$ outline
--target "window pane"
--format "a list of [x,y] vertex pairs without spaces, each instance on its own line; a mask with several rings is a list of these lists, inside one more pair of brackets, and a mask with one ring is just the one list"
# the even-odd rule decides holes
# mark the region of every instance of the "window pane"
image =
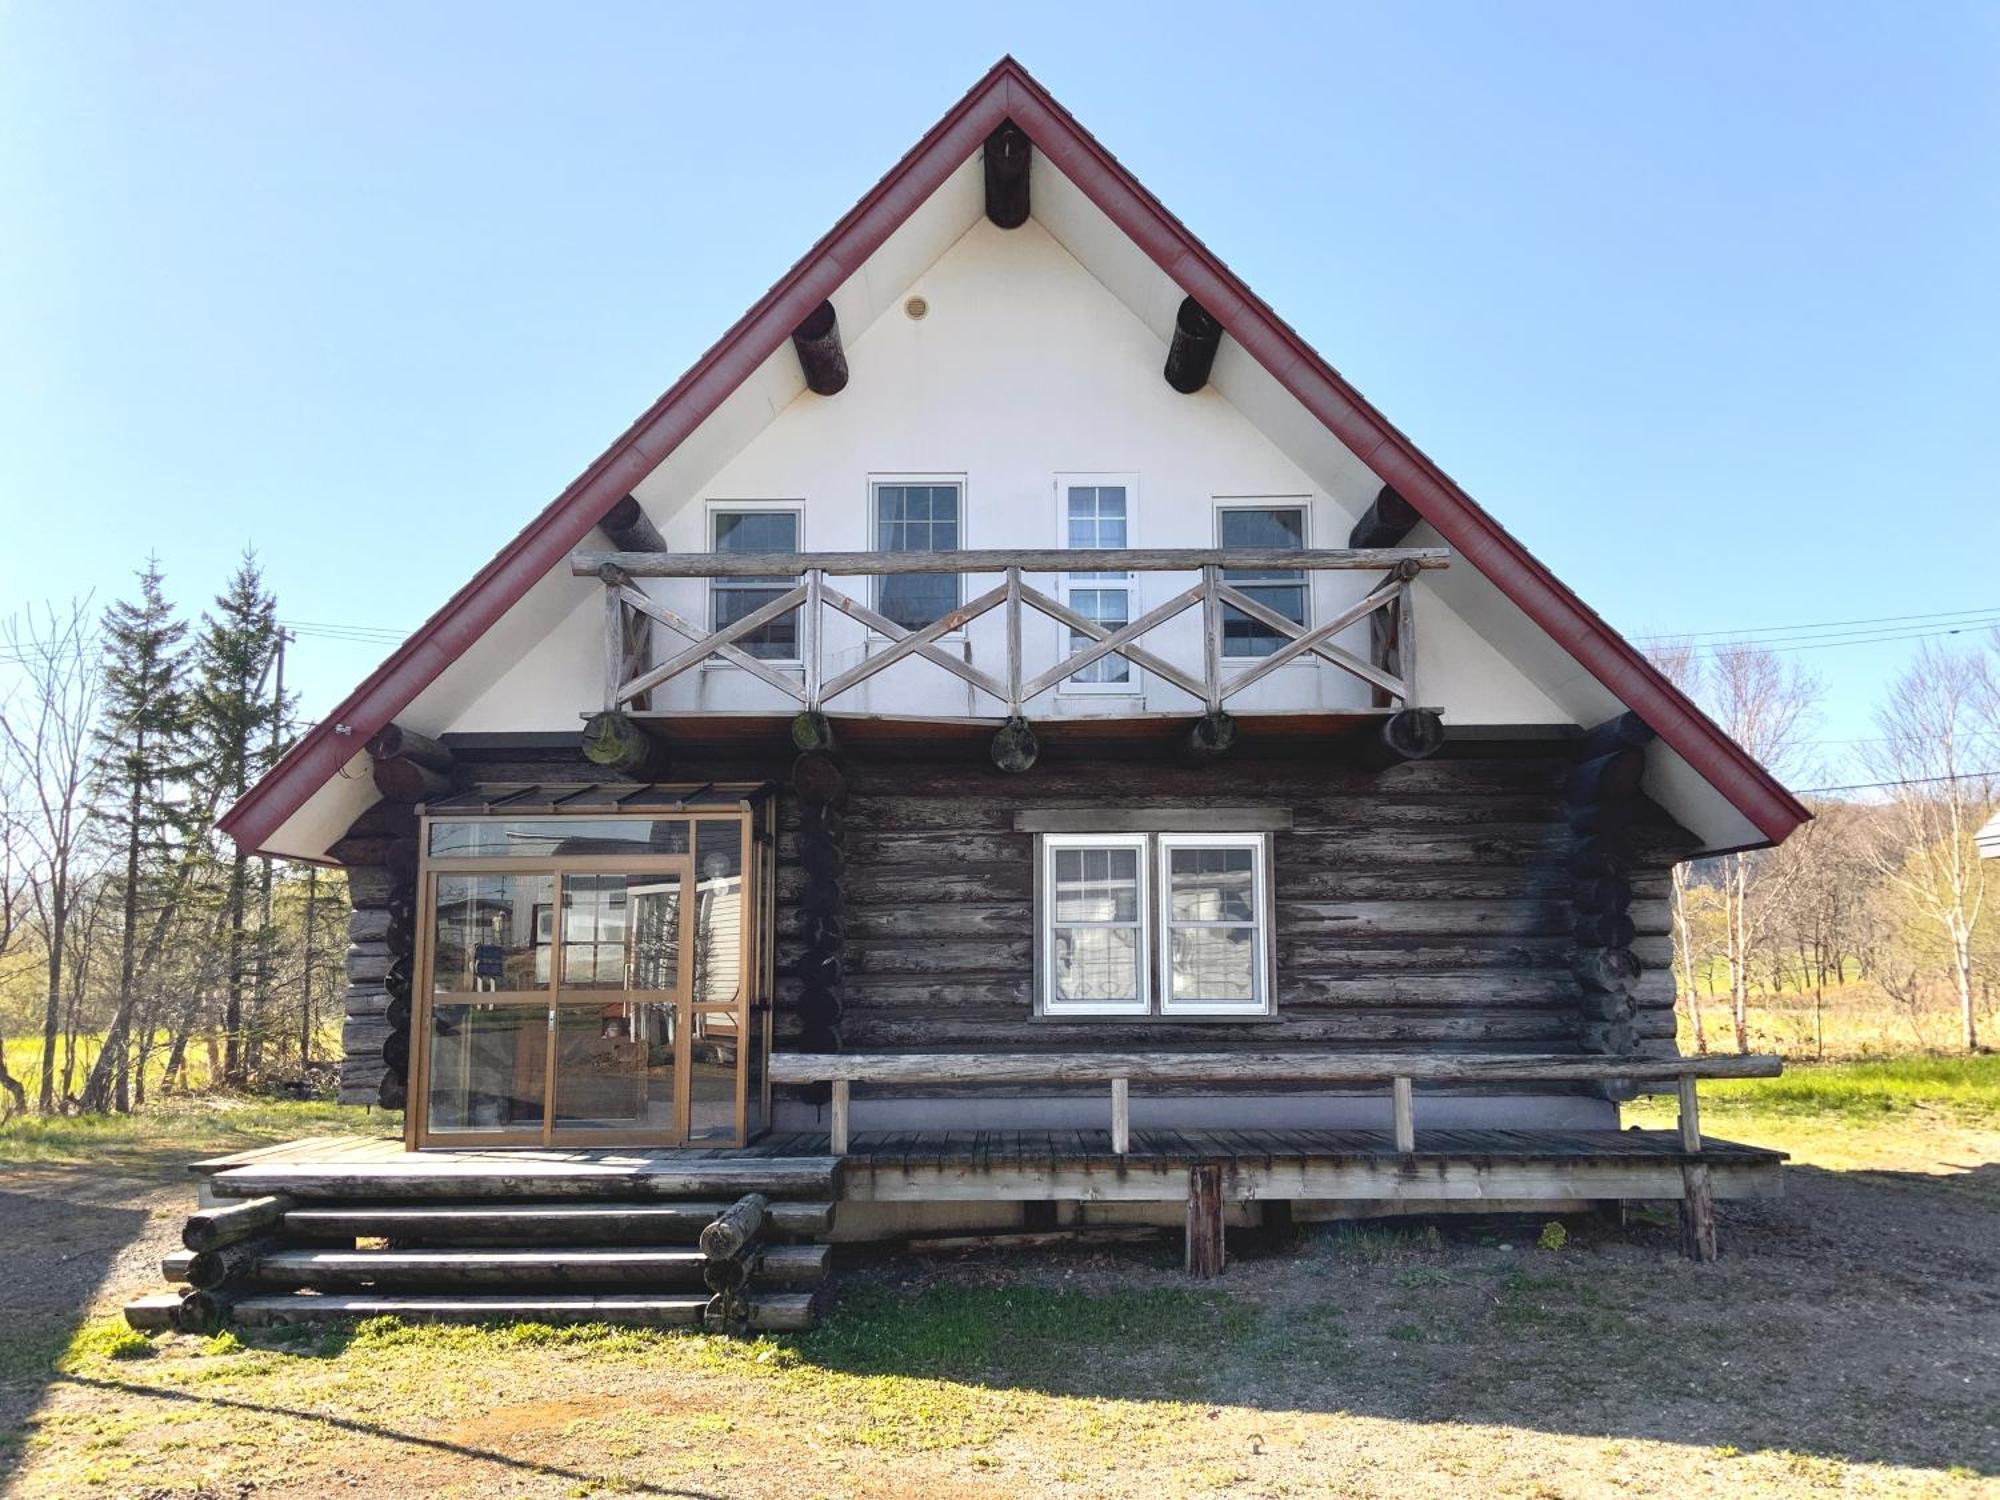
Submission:
[[439,1003],[432,1006],[429,1045],[429,1130],[440,1133],[488,1130],[540,1131],[542,1125],[548,1024],[546,1007],[481,1003]]
[[436,994],[534,991],[549,984],[553,877],[548,875],[440,875],[436,877],[436,901],[431,980]]
[[1253,971],[1253,929],[1249,927],[1196,927],[1175,929],[1171,934],[1169,1000],[1188,1002],[1256,1002]]
[[511,856],[542,858],[581,855],[648,855],[688,853],[688,824],[686,819],[608,818],[556,818],[513,820],[497,817],[432,824],[429,851],[436,858]]
[[736,1015],[728,1011],[694,1011],[690,1041],[690,1139],[732,1139],[736,1133],[735,1115],[736,1083],[740,1038]]
[[1058,929],[1054,935],[1054,999],[1061,1001],[1135,1001],[1138,994],[1138,934],[1136,928],[1088,927]]
[[735,999],[741,983],[743,927],[742,830],[740,823],[707,820],[697,823],[697,879],[693,990],[697,1003],[729,1003]]
[[[902,553],[950,550],[959,547],[959,486],[950,484],[934,485],[878,485],[875,489],[877,550]],[[919,629],[955,609],[961,601],[961,579],[956,575],[905,574],[881,577],[876,582],[877,611],[905,630]]]
[[[1114,630],[1129,623],[1129,590],[1121,588],[1071,588],[1068,603],[1078,613],[1095,622]],[[1116,653],[1102,657],[1073,674],[1068,680],[1079,683],[1124,683],[1130,681],[1130,662]],[[1090,638],[1072,629],[1069,648],[1072,653],[1084,649],[1090,642]]]
[[1254,852],[1248,847],[1187,847],[1169,851],[1169,920],[1176,922],[1251,922],[1255,921]]
[[671,874],[576,874],[565,878],[562,921],[564,989],[630,989],[664,991],[675,989],[678,979],[681,877]]
[[1136,923],[1139,909],[1138,851],[1130,848],[1086,849],[1061,847],[1054,852],[1054,918],[1057,923],[1100,922]]
[[674,1126],[674,1084],[675,1014],[672,1004],[613,1004],[605,1006],[559,1007],[556,1034],[556,1076],[553,1121],[556,1129],[671,1130]]
[[[716,552],[797,552],[799,514],[785,510],[714,511],[715,545]],[[795,577],[715,579],[712,585],[712,625],[719,630],[764,606],[796,584]],[[734,642],[742,649],[762,660],[796,660],[798,655],[798,613],[795,609]]]
[[[1305,510],[1300,506],[1227,509],[1220,512],[1220,539],[1225,548],[1275,548],[1296,551],[1304,546]],[[1294,623],[1305,625],[1307,617],[1306,575],[1301,570],[1224,568],[1223,579],[1262,605]],[[1279,632],[1234,608],[1223,607],[1223,654],[1234,659],[1270,656],[1286,639]]]

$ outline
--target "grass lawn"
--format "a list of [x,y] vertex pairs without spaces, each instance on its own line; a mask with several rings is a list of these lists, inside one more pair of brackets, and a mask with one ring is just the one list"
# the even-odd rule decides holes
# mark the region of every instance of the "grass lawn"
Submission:
[[[124,1139],[0,1132],[0,1154],[35,1177],[0,1224],[11,1264],[87,1270],[57,1340],[26,1341],[0,1304],[0,1473],[19,1496],[727,1496],[1466,1495],[2000,1495],[2000,1071],[1984,1059],[1806,1070],[1782,1080],[1703,1087],[1710,1131],[1795,1151],[1786,1199],[1723,1209],[1723,1262],[1699,1268],[1677,1258],[1670,1216],[1570,1220],[1562,1248],[1543,1248],[1542,1223],[1518,1220],[1321,1228],[1278,1253],[1235,1245],[1225,1277],[1197,1285],[1179,1275],[1175,1245],[847,1260],[827,1322],[812,1334],[751,1342],[607,1329],[405,1327],[386,1320],[335,1333],[140,1339],[111,1317],[118,1298],[151,1283],[189,1203],[184,1188],[104,1196],[76,1166],[101,1147],[143,1169],[177,1148]],[[353,1127],[351,1120],[245,1105],[164,1125],[178,1143]],[[1647,1101],[1634,1117],[1664,1124],[1672,1104]]]

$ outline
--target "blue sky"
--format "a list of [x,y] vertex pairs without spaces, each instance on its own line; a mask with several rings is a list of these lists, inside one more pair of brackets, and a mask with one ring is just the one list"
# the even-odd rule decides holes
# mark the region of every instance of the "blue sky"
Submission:
[[[1012,51],[1289,321],[1613,623],[1633,634],[1741,631],[1947,612],[2000,616],[2000,7],[1947,4],[1185,6],[914,6],[128,5],[0,0],[0,514],[0,614],[49,596],[117,593],[150,548],[183,602],[206,602],[246,542],[260,550],[286,619],[312,624],[287,664],[310,713],[329,707],[387,648],[321,627],[412,627],[603,448],[1004,51]],[[1909,655],[1940,619],[1789,636],[1830,687],[1821,733],[1831,758],[1865,735],[1877,690]]]

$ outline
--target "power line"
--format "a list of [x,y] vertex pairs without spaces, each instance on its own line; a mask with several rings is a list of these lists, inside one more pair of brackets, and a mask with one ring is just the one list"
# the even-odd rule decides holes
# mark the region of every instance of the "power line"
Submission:
[[1956,620],[1965,616],[2000,619],[2000,606],[1950,610],[1923,614],[1858,618],[1783,625],[1637,634],[1630,637],[1634,642],[1695,640],[1722,637],[1746,637],[1757,638],[1817,630],[1841,630],[1869,626],[1907,625],[1913,622]]
[[1929,777],[1911,778],[1865,783],[1797,789],[1800,795],[1812,795],[1836,792],[1883,789],[1902,786],[1953,783],[1964,781],[1989,780],[2000,776],[2000,769]]

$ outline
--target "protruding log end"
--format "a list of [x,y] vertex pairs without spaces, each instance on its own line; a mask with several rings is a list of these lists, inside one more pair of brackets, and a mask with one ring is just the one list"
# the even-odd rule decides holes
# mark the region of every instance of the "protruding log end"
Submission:
[[792,721],[791,734],[794,746],[802,753],[815,751],[832,752],[837,748],[832,723],[824,713],[805,711],[796,715]]
[[1236,737],[1236,721],[1227,711],[1217,710],[1198,718],[1190,728],[1187,737],[1187,751],[1191,758],[1198,761],[1212,760],[1224,754],[1233,747]]
[[793,330],[792,339],[808,388],[820,396],[833,396],[847,385],[849,373],[835,311],[830,301],[824,301]]
[[847,796],[847,782],[838,764],[826,751],[812,751],[800,755],[794,762],[791,779],[794,790],[802,804],[826,807],[838,807],[844,804]]
[[614,503],[601,519],[599,525],[619,552],[666,552],[668,548],[664,537],[653,524],[636,498],[628,494]]
[[1190,295],[1184,299],[1177,313],[1175,327],[1164,370],[1165,379],[1173,389],[1184,394],[1196,393],[1207,384],[1222,335],[1221,324]]
[[593,765],[635,780],[656,780],[665,773],[667,761],[663,746],[635,720],[619,710],[606,710],[590,717],[582,733],[581,748],[584,758]]
[[1360,549],[1387,548],[1398,547],[1422,518],[1415,508],[1392,488],[1384,484],[1375,500],[1351,530],[1348,547]]
[[378,1092],[378,1103],[381,1108],[394,1112],[405,1109],[407,1102],[407,1085],[403,1078],[390,1074],[383,1077]]
[[1430,709],[1405,709],[1388,716],[1364,758],[1380,769],[1407,761],[1426,759],[1436,754],[1445,744],[1445,732],[1440,713]]
[[1025,131],[1008,119],[986,138],[983,155],[987,217],[998,227],[1008,229],[1020,227],[1029,218],[1032,145]]
[[374,759],[371,769],[373,782],[379,794],[388,801],[404,804],[417,804],[445,795],[452,789],[451,777],[409,758]]
[[431,770],[448,773],[453,767],[453,752],[441,742],[396,724],[392,723],[367,740],[366,749],[375,760],[406,759]]
[[1024,773],[1033,767],[1039,754],[1038,742],[1026,719],[1017,716],[1008,719],[995,733],[991,746],[992,760],[998,769],[1011,774]]
[[1645,769],[1646,753],[1640,748],[1626,748],[1588,759],[1573,767],[1565,779],[1564,794],[1566,799],[1575,803],[1629,799],[1638,793]]

